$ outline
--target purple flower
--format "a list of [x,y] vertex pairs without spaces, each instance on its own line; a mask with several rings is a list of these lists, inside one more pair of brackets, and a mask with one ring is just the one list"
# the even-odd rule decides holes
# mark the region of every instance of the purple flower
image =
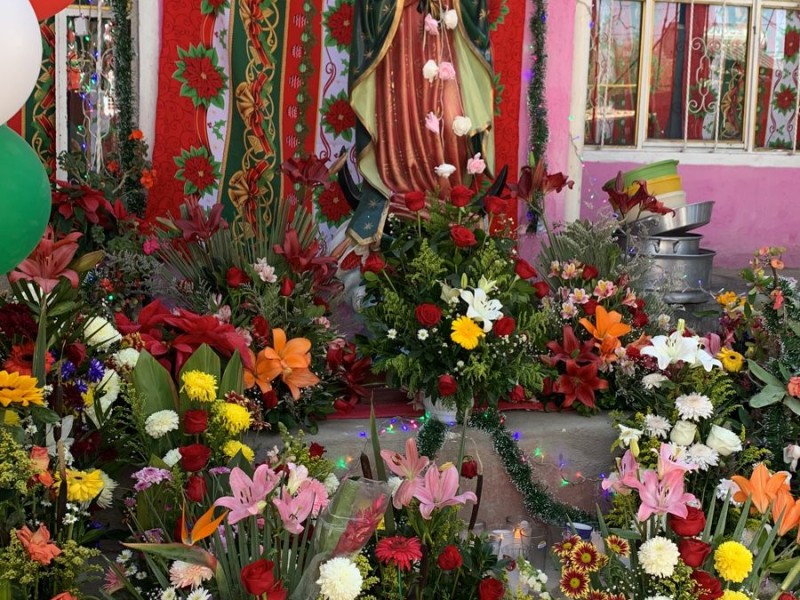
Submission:
[[231,469],[227,467],[222,466],[218,467],[209,468],[208,472],[212,475],[217,476],[225,475],[231,472]]
[[74,376],[76,369],[75,365],[69,360],[65,360],[61,366],[61,375],[62,379],[66,380],[70,380]]
[[90,360],[90,364],[88,373],[87,377],[90,383],[97,383],[102,379],[105,372],[105,369],[102,363],[98,360],[94,358]]
[[136,481],[133,488],[138,492],[144,491],[153,485],[172,480],[172,475],[170,471],[153,467],[146,467],[132,474],[132,476]]
[[78,380],[75,382],[75,386],[81,394],[88,392],[88,386],[86,382],[82,380]]

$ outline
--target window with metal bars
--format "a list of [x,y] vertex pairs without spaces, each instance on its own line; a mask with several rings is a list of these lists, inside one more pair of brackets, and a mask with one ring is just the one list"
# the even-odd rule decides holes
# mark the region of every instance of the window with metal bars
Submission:
[[769,151],[796,152],[798,145],[798,116],[800,69],[800,2],[774,0],[593,0],[585,143],[590,147],[689,149],[698,147],[707,151]]

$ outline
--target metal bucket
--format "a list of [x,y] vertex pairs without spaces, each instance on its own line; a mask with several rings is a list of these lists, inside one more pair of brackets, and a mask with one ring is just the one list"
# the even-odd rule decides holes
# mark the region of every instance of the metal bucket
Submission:
[[648,235],[653,236],[668,234],[682,234],[710,223],[714,201],[707,201],[694,204],[690,204],[674,209],[674,214],[657,215],[636,221],[635,225]]
[[700,303],[705,301],[709,295],[707,291],[711,286],[711,277],[713,262],[716,252],[704,249],[700,249],[698,254],[691,255],[673,254],[663,254],[652,257],[653,265],[643,283],[645,288],[650,290],[667,289],[671,290],[663,297],[667,303]]
[[640,239],[637,244],[638,249],[642,252],[651,256],[666,255],[695,255],[700,254],[700,244],[703,236],[698,234],[685,234],[681,236],[656,236]]

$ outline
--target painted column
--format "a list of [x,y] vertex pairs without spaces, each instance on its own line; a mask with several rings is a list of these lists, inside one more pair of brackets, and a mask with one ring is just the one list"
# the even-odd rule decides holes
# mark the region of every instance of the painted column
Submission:
[[139,111],[138,128],[142,131],[149,146],[149,157],[151,160],[155,141],[156,106],[158,95],[158,77],[161,40],[161,32],[162,0],[139,0],[137,4],[137,13],[134,22],[138,21],[138,81],[139,85],[138,100]]

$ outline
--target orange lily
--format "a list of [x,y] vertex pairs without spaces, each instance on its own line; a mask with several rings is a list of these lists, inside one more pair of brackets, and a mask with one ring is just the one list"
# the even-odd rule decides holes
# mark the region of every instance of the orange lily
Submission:
[[213,506],[196,520],[190,533],[186,528],[185,503],[181,517],[181,539],[184,545],[192,545],[210,536],[215,532],[222,521],[227,515],[228,511],[222,512],[224,513],[215,519],[213,515],[215,507]]
[[255,365],[255,370],[252,370],[245,368],[244,373],[244,381],[247,389],[251,388],[255,385],[258,385],[262,393],[269,392],[272,388],[271,379],[265,379],[264,363],[260,363],[262,368],[259,368],[259,364],[254,353],[250,351],[251,364]]
[[317,384],[320,380],[315,374],[310,371],[311,358],[310,354],[311,342],[305,338],[295,338],[288,341],[284,329],[276,328],[273,332],[273,347],[267,347],[258,354],[255,367],[255,373],[250,374],[254,383],[270,382],[279,376],[284,383],[288,386],[294,399],[298,400],[300,396],[300,389]]
[[800,521],[800,502],[795,501],[794,497],[788,492],[783,491],[779,492],[772,506],[772,517],[773,523],[777,523],[781,519],[778,529],[778,535],[783,536],[795,527]]
[[580,324],[597,340],[602,342],[608,338],[618,338],[625,335],[631,331],[631,326],[622,322],[622,315],[616,311],[608,311],[600,305],[597,305],[595,313],[595,324],[593,324],[585,317],[580,320]]
[[781,492],[789,492],[788,472],[782,471],[771,474],[763,463],[759,463],[755,468],[750,479],[737,475],[731,478],[739,486],[739,490],[734,494],[733,499],[738,502],[745,502],[749,497],[752,501],[752,507],[762,515],[770,508],[770,503],[774,501]]

